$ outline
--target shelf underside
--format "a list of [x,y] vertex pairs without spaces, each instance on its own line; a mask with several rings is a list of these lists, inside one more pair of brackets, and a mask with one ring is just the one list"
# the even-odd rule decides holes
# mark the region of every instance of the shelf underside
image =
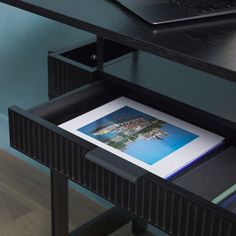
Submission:
[[106,66],[103,71],[109,76],[115,77],[119,81],[125,83],[129,82],[131,86],[136,86],[163,95],[179,102],[183,103],[207,113],[221,118],[236,124],[236,108],[235,104],[236,98],[236,84],[204,72],[198,70],[194,70],[183,65],[178,64],[147,53],[133,53],[133,55],[109,66]]

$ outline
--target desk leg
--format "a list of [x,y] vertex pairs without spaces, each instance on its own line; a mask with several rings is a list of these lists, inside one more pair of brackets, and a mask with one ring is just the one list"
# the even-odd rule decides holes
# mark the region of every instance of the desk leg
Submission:
[[68,182],[67,178],[52,170],[51,171],[51,217],[52,223],[51,221],[52,227],[52,236],[68,236],[69,229],[68,228]]
[[147,223],[141,219],[139,218],[135,218],[132,222],[132,230],[133,234],[137,235],[140,234],[144,233],[147,229]]
[[101,70],[104,62],[104,38],[99,36],[97,36],[97,59],[98,69]]

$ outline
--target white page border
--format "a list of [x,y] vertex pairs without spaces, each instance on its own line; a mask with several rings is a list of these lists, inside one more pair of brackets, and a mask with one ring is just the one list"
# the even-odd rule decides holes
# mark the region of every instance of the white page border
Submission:
[[[163,178],[167,178],[193,162],[204,154],[218,145],[224,140],[224,138],[209,131],[205,130],[179,119],[147,106],[125,97],[121,97],[108,103],[73,119],[66,122],[58,126],[106,150],[111,152],[120,157],[128,161],[149,171],[150,172]],[[87,135],[83,133],[78,131],[78,129],[99,119],[125,106],[128,106],[132,108],[147,114],[183,129],[195,134],[199,136],[199,137],[168,155],[164,158],[156,163],[152,165],[147,164],[131,156]]]

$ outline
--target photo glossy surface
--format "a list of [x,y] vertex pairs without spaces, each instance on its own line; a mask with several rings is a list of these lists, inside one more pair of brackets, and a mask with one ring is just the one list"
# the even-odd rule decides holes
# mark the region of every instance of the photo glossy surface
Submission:
[[130,107],[126,106],[79,129],[79,131],[104,143],[129,155],[150,165],[154,164],[173,152],[177,150],[198,137],[199,136],[173,125],[136,110]]

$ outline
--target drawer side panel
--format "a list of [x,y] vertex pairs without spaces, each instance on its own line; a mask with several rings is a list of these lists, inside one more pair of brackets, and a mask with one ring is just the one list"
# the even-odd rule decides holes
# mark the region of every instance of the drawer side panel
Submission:
[[66,62],[65,59],[59,56],[53,56],[49,55],[48,58],[48,85],[49,97],[50,99],[56,97],[73,90],[95,81],[95,73],[91,71],[91,72],[88,71],[71,63]]

